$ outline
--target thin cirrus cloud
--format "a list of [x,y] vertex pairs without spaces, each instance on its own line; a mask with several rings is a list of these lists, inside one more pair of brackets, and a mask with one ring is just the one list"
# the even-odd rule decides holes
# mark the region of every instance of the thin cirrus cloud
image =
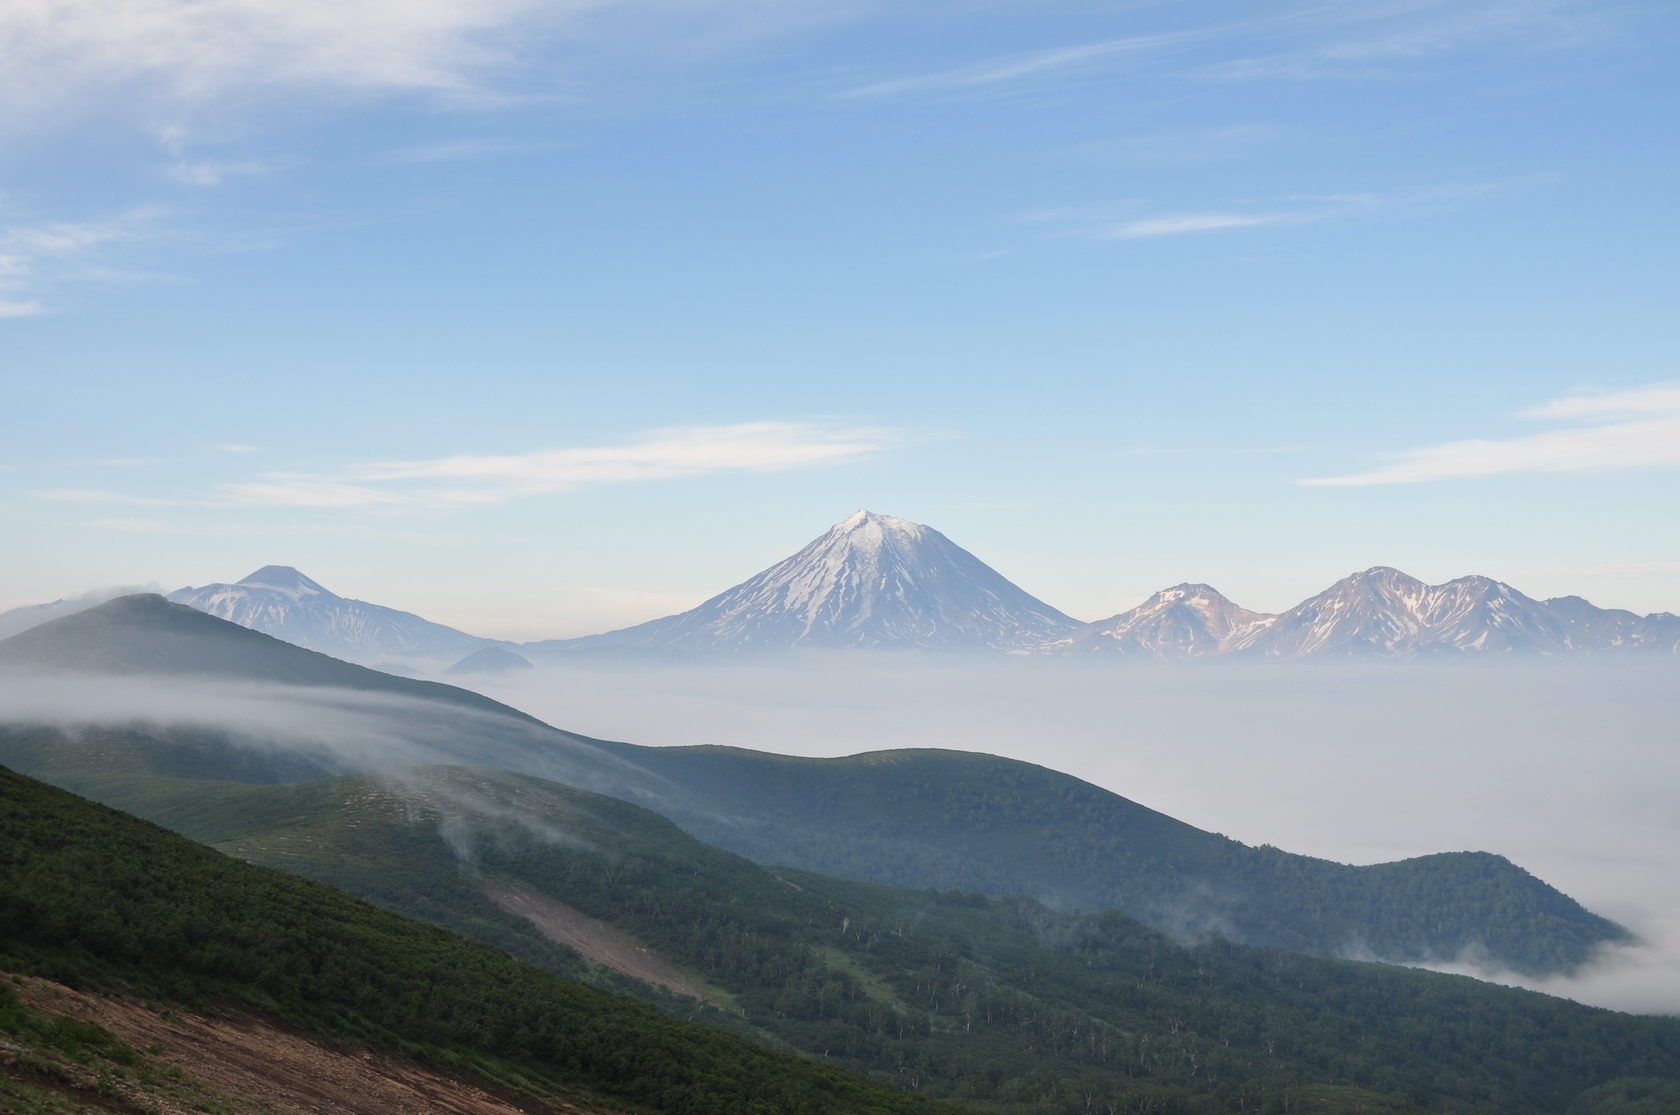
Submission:
[[942,71],[886,80],[848,89],[837,95],[844,99],[879,98],[921,92],[945,92],[978,89],[1071,70],[1120,55],[1154,51],[1213,35],[1214,30],[1198,30],[1109,40],[1021,53]]
[[221,496],[231,504],[325,508],[385,506],[438,507],[501,503],[517,497],[560,493],[595,485],[650,482],[711,474],[774,472],[839,464],[877,454],[904,440],[893,430],[807,422],[761,422],[719,426],[682,427],[656,431],[622,445],[542,450],[519,454],[454,456],[368,465],[339,477],[273,472],[254,481],[222,485]]
[[1306,219],[1297,214],[1283,213],[1254,214],[1205,213],[1173,215],[1125,222],[1104,227],[1096,232],[1099,238],[1120,240],[1143,239],[1284,223]]
[[[1071,45],[993,57],[959,67],[874,82],[841,91],[841,99],[884,98],[909,94],[973,92],[1059,77],[1076,77],[1119,58],[1162,54],[1194,43],[1221,42],[1229,57],[1199,60],[1189,74],[1205,79],[1294,78],[1349,74],[1350,67],[1377,62],[1412,62],[1479,46],[1496,46],[1504,49],[1565,47],[1590,36],[1591,12],[1580,0],[1543,0],[1517,5],[1504,0],[1406,0],[1400,3],[1278,6],[1262,18]],[[1286,47],[1256,55],[1244,53],[1244,48],[1281,44]]]
[[1303,479],[1298,484],[1327,487],[1357,487],[1527,473],[1593,472],[1680,465],[1680,383],[1666,383],[1618,392],[1585,393],[1556,399],[1521,412],[1527,418],[1574,420],[1578,425],[1510,439],[1470,439],[1395,453],[1390,464],[1370,471],[1343,476]]
[[[1098,240],[1115,241],[1143,240],[1263,227],[1300,226],[1340,220],[1410,218],[1475,203],[1488,196],[1515,189],[1529,188],[1552,180],[1550,175],[1503,181],[1446,183],[1381,193],[1365,192],[1299,194],[1259,201],[1233,203],[1228,207],[1204,211],[1172,212],[1117,221],[1114,214],[1093,210],[1054,210],[1028,216],[1029,220],[1066,225],[1065,232]],[[1241,211],[1248,204],[1258,207],[1251,211]]]

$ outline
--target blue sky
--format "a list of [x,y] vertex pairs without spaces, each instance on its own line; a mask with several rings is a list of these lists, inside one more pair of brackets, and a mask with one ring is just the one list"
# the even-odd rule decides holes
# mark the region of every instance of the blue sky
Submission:
[[931,524],[1065,612],[1096,620],[1179,580],[1205,580],[1251,609],[1280,610],[1357,568],[1390,563],[1433,582],[1473,572],[1639,611],[1680,610],[1680,390],[1674,103],[1680,15],[1670,3],[1465,0],[1274,3],[1016,3],[703,0],[287,0],[14,0],[0,19],[0,366],[8,434],[0,459],[0,513],[8,520],[0,608],[117,584],[231,581],[266,563],[296,564],[331,588],[486,634],[523,638],[587,633],[681,609],[759,570],[861,506]]

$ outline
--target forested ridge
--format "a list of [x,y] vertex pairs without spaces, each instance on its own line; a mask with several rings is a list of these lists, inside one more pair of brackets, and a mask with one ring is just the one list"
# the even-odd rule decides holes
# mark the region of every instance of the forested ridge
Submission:
[[[377,908],[330,887],[241,862],[167,831],[0,768],[0,967],[75,985],[118,989],[150,999],[202,1006],[220,1004],[267,1010],[310,1033],[403,1055],[448,1071],[469,1072],[540,1095],[593,1097],[635,1110],[721,1115],[825,1112],[933,1113],[931,1102],[706,1027],[672,1019],[652,1009],[510,959],[493,948]],[[36,1025],[28,1012],[0,1011],[0,1025]]]
[[[788,869],[766,869],[688,838],[664,819],[627,803],[504,772],[442,768],[264,787],[144,779],[124,783],[130,806],[243,856],[322,879],[396,908],[484,938],[536,963],[587,976],[586,965],[483,897],[486,885],[515,880],[626,931],[721,992],[718,1007],[646,991],[666,1008],[823,1056],[886,1081],[998,1111],[1055,1115],[1092,1110],[1205,1112],[1294,1110],[1310,1096],[1318,1111],[1566,1112],[1575,1096],[1629,1077],[1680,1080],[1680,1022],[1627,1016],[1465,979],[1380,965],[1330,961],[1212,940],[1186,945],[1117,913],[1089,916],[1055,912],[1029,900],[859,884]],[[624,978],[596,971],[593,978],[620,987]]]
[[832,875],[895,885],[966,889],[1001,896],[1025,893],[1055,907],[1093,912],[1118,908],[1164,928],[1190,933],[1214,931],[1228,938],[1322,955],[1369,954],[1400,961],[1449,958],[1472,947],[1517,970],[1538,973],[1570,969],[1586,960],[1599,943],[1627,939],[1627,933],[1496,854],[1455,852],[1358,867],[1242,843],[1194,827],[1078,779],[1037,765],[994,756],[937,750],[898,750],[831,759],[801,758],[719,747],[653,748],[607,745],[697,794],[705,807],[685,811],[680,802],[661,809],[703,840],[763,862],[787,863]]

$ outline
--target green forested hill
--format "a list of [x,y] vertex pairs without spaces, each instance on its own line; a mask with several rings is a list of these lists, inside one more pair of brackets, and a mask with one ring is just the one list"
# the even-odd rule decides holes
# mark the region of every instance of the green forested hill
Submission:
[[1117,908],[1163,928],[1312,953],[1374,955],[1401,962],[1453,956],[1468,947],[1482,948],[1516,970],[1538,973],[1573,968],[1601,941],[1625,938],[1626,932],[1499,856],[1485,853],[1446,853],[1360,868],[1242,843],[1195,828],[1073,777],[1021,761],[961,752],[904,749],[835,759],[808,759],[717,747],[659,749],[606,745],[693,794],[703,806],[674,800],[662,809],[698,837],[752,858],[872,882],[1033,896],[1055,907],[1094,911]]
[[[150,773],[254,782],[279,782],[421,762],[460,762],[532,774],[644,804],[710,843],[755,859],[871,882],[1029,896],[1062,910],[1120,909],[1160,927],[1325,955],[1373,955],[1403,961],[1479,952],[1520,972],[1568,971],[1623,931],[1497,855],[1458,852],[1358,868],[1236,842],[1195,828],[1078,779],[1023,762],[951,751],[883,751],[844,759],[801,759],[726,748],[651,748],[603,742],[559,731],[467,691],[378,673],[287,644],[154,596],[121,598],[0,642],[0,669],[53,669],[169,675],[186,720],[192,720],[194,686],[257,685],[277,718],[298,720],[307,728],[290,737],[259,722],[223,729],[107,724],[75,729],[0,725],[0,763],[64,785],[94,774]],[[325,718],[336,724],[336,743],[315,738],[310,727]]]
[[[363,903],[329,887],[240,862],[163,829],[0,768],[0,967],[76,985],[119,987],[149,998],[181,1003],[237,1005],[269,1011],[310,1033],[397,1053],[450,1070],[467,1070],[539,1095],[593,1097],[635,1110],[681,1113],[933,1112],[929,1102],[691,1023],[512,960],[497,950]],[[6,1007],[0,1018],[18,1024],[16,1007]]]
[[400,910],[479,936],[534,962],[577,974],[586,966],[486,897],[487,889],[516,884],[625,931],[713,992],[714,1007],[650,993],[666,1007],[837,1060],[848,1068],[995,1111],[1052,1115],[1097,1110],[1211,1112],[1263,1110],[1566,1113],[1579,1095],[1643,1077],[1680,1084],[1680,1021],[1631,1017],[1461,978],[1376,965],[1321,960],[1223,943],[1184,945],[1115,913],[1095,917],[1056,913],[1028,900],[994,901],[975,894],[898,889],[764,868],[691,839],[659,816],[627,803],[526,777],[471,768],[430,768],[277,787],[126,778],[103,789],[125,805],[239,855],[334,883]]

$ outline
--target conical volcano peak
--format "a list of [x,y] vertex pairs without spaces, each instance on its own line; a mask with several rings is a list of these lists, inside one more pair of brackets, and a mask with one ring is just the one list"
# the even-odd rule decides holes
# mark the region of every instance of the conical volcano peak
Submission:
[[829,534],[859,540],[892,536],[913,540],[921,539],[929,533],[930,528],[896,516],[878,514],[867,510],[860,510],[831,528]]
[[270,588],[294,595],[320,594],[331,597],[335,595],[294,567],[278,565],[267,565],[240,580],[237,584]]
[[1078,623],[1023,591],[934,529],[901,518],[860,510],[782,561],[687,612],[615,632],[567,642],[574,647],[630,648],[689,653],[771,652],[790,649],[1028,650],[1075,629]]

